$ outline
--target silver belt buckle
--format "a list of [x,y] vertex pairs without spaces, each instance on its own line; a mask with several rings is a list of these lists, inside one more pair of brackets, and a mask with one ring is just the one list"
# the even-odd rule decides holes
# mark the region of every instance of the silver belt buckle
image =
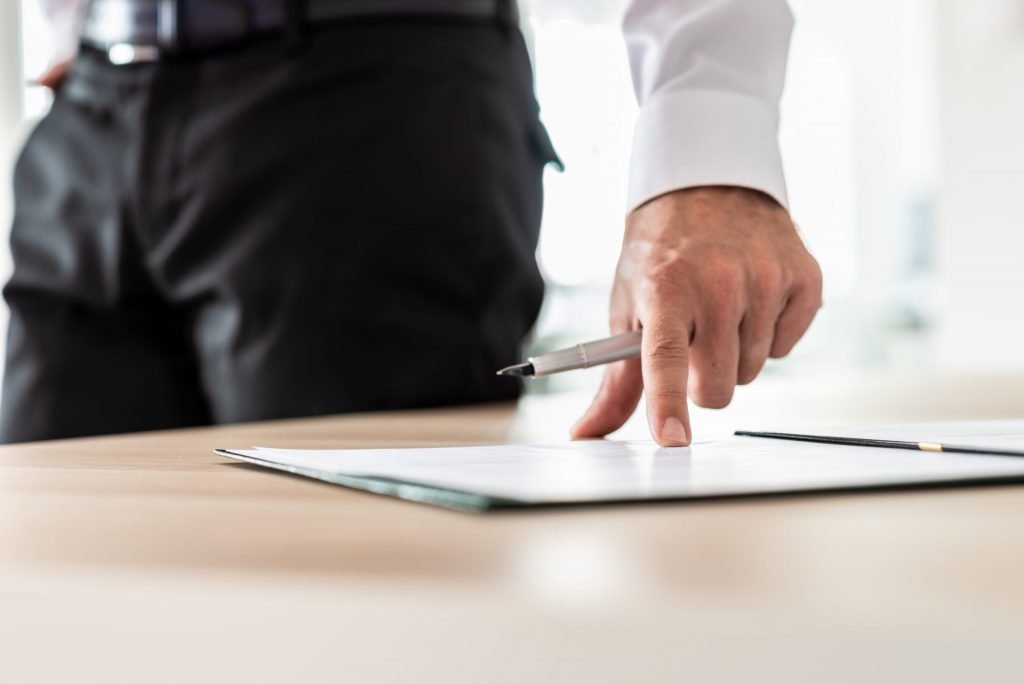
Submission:
[[122,42],[112,43],[107,48],[107,58],[113,65],[125,65],[158,61],[164,52],[172,51],[178,46],[178,22],[179,0],[156,0],[156,44],[141,44]]
[[107,47],[107,57],[111,64],[119,66],[140,63],[154,62],[159,60],[161,52],[159,47],[152,45],[135,45],[127,43],[117,43]]

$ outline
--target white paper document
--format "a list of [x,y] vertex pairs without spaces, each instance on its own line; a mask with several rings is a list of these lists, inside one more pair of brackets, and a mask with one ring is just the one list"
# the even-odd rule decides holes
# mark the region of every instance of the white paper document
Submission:
[[[661,448],[650,442],[583,441],[544,445],[516,445],[425,448],[331,450],[296,450],[269,448],[217,451],[223,456],[365,490],[462,509],[481,509],[511,506],[705,498],[762,494],[1024,480],[1024,458],[923,452],[884,448],[815,444],[746,437],[735,437],[681,448]],[[830,432],[881,438],[951,442],[1024,449],[1024,421],[894,427]]]

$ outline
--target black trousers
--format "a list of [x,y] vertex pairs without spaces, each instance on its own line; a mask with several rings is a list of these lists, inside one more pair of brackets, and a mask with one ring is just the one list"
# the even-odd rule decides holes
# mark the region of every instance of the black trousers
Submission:
[[49,113],[30,136],[15,170],[14,274],[4,291],[11,313],[0,422],[0,438],[6,442],[287,417],[511,399],[520,392],[516,382],[495,376],[495,369],[518,360],[521,341],[536,319],[543,287],[534,258],[541,211],[541,168],[556,157],[538,118],[530,68],[520,34],[487,22],[409,18],[317,25],[297,53],[270,39],[214,54],[147,65],[113,66],[88,51],[79,58]]

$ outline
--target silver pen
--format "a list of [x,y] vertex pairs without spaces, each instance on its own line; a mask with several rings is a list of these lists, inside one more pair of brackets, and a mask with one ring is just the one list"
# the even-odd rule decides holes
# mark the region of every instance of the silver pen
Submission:
[[641,352],[642,332],[637,330],[604,339],[576,345],[573,347],[529,358],[523,363],[507,367],[498,371],[497,375],[517,377],[542,377],[566,371],[597,366],[621,360],[638,357]]

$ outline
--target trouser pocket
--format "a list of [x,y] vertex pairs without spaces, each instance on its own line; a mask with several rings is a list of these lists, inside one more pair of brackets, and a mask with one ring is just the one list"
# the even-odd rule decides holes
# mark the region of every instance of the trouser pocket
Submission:
[[536,118],[531,124],[528,133],[528,140],[531,151],[542,165],[554,164],[556,169],[562,173],[565,169],[564,164],[556,150],[547,129],[540,119]]

